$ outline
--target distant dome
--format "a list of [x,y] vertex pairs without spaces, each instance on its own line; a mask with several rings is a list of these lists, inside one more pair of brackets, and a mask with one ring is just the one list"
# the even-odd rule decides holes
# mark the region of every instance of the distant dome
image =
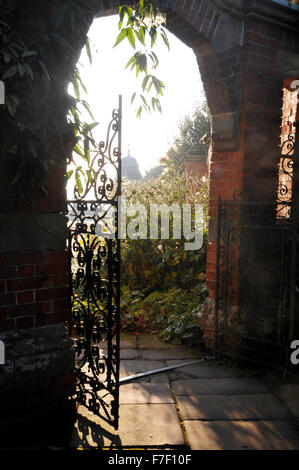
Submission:
[[136,159],[130,155],[130,148],[128,151],[128,155],[121,160],[122,177],[124,177],[128,179],[129,180],[139,180],[143,179],[143,178],[140,172],[138,164]]

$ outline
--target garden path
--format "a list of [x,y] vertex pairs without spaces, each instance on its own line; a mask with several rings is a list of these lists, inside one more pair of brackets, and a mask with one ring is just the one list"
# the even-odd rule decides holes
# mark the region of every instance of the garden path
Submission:
[[[71,441],[71,448],[106,448],[115,447],[132,449],[231,450],[248,449],[277,450],[299,449],[298,420],[299,416],[298,401],[287,400],[290,395],[285,388],[280,395],[274,394],[266,380],[256,376],[253,371],[238,367],[227,362],[212,360],[144,377],[120,386],[120,426],[117,432],[82,406],[78,407],[77,418]],[[123,334],[121,338],[121,377],[156,369],[203,357],[203,353],[197,349],[167,344],[160,341],[153,335],[145,334],[137,335]],[[292,388],[291,395],[299,392]]]

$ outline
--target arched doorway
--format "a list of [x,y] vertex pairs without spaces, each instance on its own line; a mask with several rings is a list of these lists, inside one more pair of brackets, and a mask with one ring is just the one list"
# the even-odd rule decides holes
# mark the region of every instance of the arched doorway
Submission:
[[[214,148],[219,154],[224,146],[225,152],[234,152],[238,145],[238,112],[232,110],[231,100],[236,100],[236,96],[231,96],[221,70],[215,47],[207,36],[199,32],[180,15],[170,15],[169,23],[177,35],[195,52],[200,69],[212,116]],[[85,283],[85,278],[95,277],[95,271],[88,271],[87,261],[89,249],[93,241],[88,242],[88,247],[81,250],[77,240],[84,231],[85,237],[92,238],[92,233],[85,226],[87,222],[88,202],[85,196],[82,200],[78,197],[78,202],[71,200],[70,205],[73,209],[76,204],[75,219],[79,221],[74,232],[70,239],[72,259],[77,258],[80,267],[72,278],[71,285],[78,284],[78,275]],[[108,356],[100,361],[97,356],[94,367],[88,359],[89,369],[94,370],[95,379],[99,374],[99,370],[103,366],[103,373],[107,371],[107,383],[112,380],[113,386],[109,391],[112,396],[111,415],[109,419],[114,420],[117,427],[118,391],[119,335],[115,335],[111,324],[107,334],[108,348]],[[77,295],[72,292],[72,306],[76,319],[74,323],[76,331],[80,329],[78,322],[88,326],[86,318],[90,316],[86,311],[84,304],[88,296],[85,290],[83,296],[80,300]],[[96,335],[100,327],[97,320],[93,324],[88,336],[90,340],[82,339],[77,340],[77,344],[81,343],[81,347],[75,349],[82,354],[84,347],[82,340],[91,352],[86,355],[93,357],[92,335]],[[119,317],[119,306],[110,303],[110,308],[104,316],[107,320]],[[91,403],[94,412],[98,407],[97,399],[101,403],[100,407],[106,408],[96,392],[94,397],[90,400],[83,399],[84,404]],[[102,178],[103,187],[93,206],[94,211],[97,205],[103,203],[103,195],[106,191],[106,184]],[[210,32],[211,36],[215,36],[215,42],[220,41],[215,33],[217,24],[215,20]],[[99,313],[99,307],[90,307],[90,300],[88,300],[87,311],[91,308]],[[107,292],[113,292],[112,285],[113,281],[111,277],[111,284]],[[113,265],[113,257],[109,257],[108,264]],[[91,379],[86,377],[87,382],[91,387]],[[103,177],[106,182],[106,173],[103,169]],[[96,248],[94,256],[99,258]],[[115,325],[117,329],[119,322],[117,318]],[[119,148],[117,148],[115,155],[119,155]],[[95,383],[93,387],[95,392],[97,388]],[[235,91],[231,90],[231,94],[235,95]],[[114,335],[115,343],[111,342]],[[81,381],[83,377],[80,371]],[[98,13],[98,18],[102,13]],[[73,252],[77,252],[76,257]],[[119,298],[119,293],[115,296]],[[106,146],[110,145],[107,141]],[[82,240],[83,245],[86,241]]]
[[[268,2],[267,6],[253,2],[249,6],[237,1],[202,0],[197,2],[169,0],[168,28],[195,50],[213,119],[210,220],[208,266],[207,270],[210,294],[206,307],[204,327],[207,340],[214,341],[214,303],[216,284],[217,207],[219,194],[223,200],[229,200],[237,191],[242,200],[272,203],[276,198],[277,181],[276,166],[279,161],[279,141],[283,79],[294,76],[298,58],[296,46],[298,39],[296,27],[297,14],[295,10],[286,8],[279,2]],[[65,232],[63,182],[64,169],[55,171],[50,181],[47,196],[37,194],[31,195],[29,204],[17,196],[9,183],[12,179],[5,169],[1,174],[2,200],[4,213],[2,227],[6,227],[1,246],[4,282],[0,284],[5,291],[1,308],[1,327],[4,336],[16,331],[17,342],[24,340],[19,335],[19,329],[25,330],[31,338],[40,333],[46,342],[59,328],[67,317],[67,284],[65,268],[66,256],[64,250]],[[52,79],[47,92],[48,103],[56,97],[59,102],[55,123],[57,127],[65,125],[66,110],[68,106],[66,88],[88,30],[95,15],[104,15],[117,12],[118,2],[107,2],[99,7],[98,2],[82,3],[81,21],[78,25],[78,35],[74,38],[70,28],[62,27],[65,38],[72,43],[75,55],[63,48],[54,47],[47,64]],[[38,22],[43,17],[40,4],[30,5],[30,13],[27,12],[27,1],[18,6],[17,17],[32,30],[32,18]],[[259,266],[268,274],[266,283],[259,277],[262,288],[271,284],[277,273],[261,261],[263,253],[255,249],[255,241],[251,240],[253,264],[257,254],[261,255]],[[39,371],[40,377],[60,375],[59,353],[49,361],[53,366],[50,371]],[[57,26],[58,9],[51,12],[49,30],[51,44],[57,45],[52,36]],[[64,137],[64,148],[60,149],[63,156],[69,151],[69,137],[66,133]],[[238,325],[238,298],[234,298],[235,318]],[[276,215],[268,208],[266,212],[272,222]],[[258,218],[262,226],[266,215],[263,211]],[[36,384],[35,375],[28,377],[28,382]],[[61,351],[57,345],[49,345],[50,350]],[[48,395],[55,395],[57,387],[52,387]],[[69,370],[73,369],[71,359],[68,358]],[[38,350],[37,355],[45,354],[42,350]],[[246,244],[243,254],[249,249]],[[19,402],[19,410],[24,406]]]

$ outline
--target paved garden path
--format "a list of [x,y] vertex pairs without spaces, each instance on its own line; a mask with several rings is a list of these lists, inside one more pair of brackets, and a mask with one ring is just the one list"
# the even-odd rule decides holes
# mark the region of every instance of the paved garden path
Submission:
[[[228,450],[241,449],[284,450],[299,449],[298,419],[299,415],[299,388],[284,389],[280,396],[276,396],[263,380],[252,377],[249,371],[212,360],[141,378],[131,383],[120,385],[120,425],[118,432],[82,406],[78,408],[77,419],[71,442],[71,447],[98,448],[116,446],[127,448],[143,448],[209,450],[223,449]],[[121,348],[121,377],[193,360],[201,356],[198,352],[189,348],[165,344],[152,335],[122,335]]]

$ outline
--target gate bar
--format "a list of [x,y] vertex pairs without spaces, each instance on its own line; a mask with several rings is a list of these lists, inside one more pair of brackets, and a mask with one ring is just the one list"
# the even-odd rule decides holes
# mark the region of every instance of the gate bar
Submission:
[[212,357],[205,356],[204,358],[185,363],[183,363],[175,365],[157,369],[128,376],[124,377],[119,380],[120,385],[130,381],[133,380],[150,375],[163,372],[177,368],[178,368],[186,366],[205,361],[212,360],[216,358],[216,356],[210,356]]

